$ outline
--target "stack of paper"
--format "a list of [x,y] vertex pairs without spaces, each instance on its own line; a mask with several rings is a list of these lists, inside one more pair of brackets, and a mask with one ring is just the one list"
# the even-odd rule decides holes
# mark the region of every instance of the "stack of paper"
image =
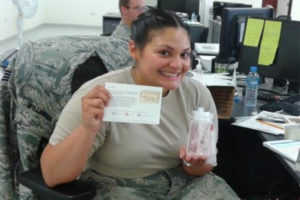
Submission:
[[288,115],[284,115],[282,114],[265,111],[261,111],[258,115],[252,116],[244,120],[237,121],[232,124],[238,126],[247,128],[257,130],[276,135],[284,134],[284,127],[288,125],[296,124],[300,124],[300,117],[296,117]]
[[195,43],[195,48],[194,48],[197,54],[212,55],[218,55],[219,53],[219,44],[213,43]]
[[229,86],[234,87],[234,84],[232,80],[232,77],[228,76],[228,73],[217,73],[205,74],[196,72],[192,72],[193,74],[192,78],[199,81],[208,86]]
[[294,162],[298,162],[299,160],[299,156],[298,158],[300,146],[300,141],[296,140],[278,140],[276,141],[271,141],[263,142],[263,145],[273,151],[279,154],[290,161]]

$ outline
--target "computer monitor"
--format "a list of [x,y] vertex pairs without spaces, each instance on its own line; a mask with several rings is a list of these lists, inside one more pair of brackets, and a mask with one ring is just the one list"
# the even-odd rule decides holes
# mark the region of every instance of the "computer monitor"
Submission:
[[223,9],[226,8],[230,8],[228,7],[235,8],[233,7],[237,8],[246,7],[250,8],[253,6],[249,4],[237,3],[232,3],[226,2],[214,1],[213,4],[213,19],[217,19],[218,17],[221,18]]
[[290,93],[299,93],[300,77],[300,21],[279,20],[276,21],[282,21],[281,33],[277,51],[276,52],[274,61],[270,66],[259,65],[258,62],[260,47],[241,46],[241,50],[238,69],[237,70],[246,74],[248,73],[251,66],[258,66],[258,74],[262,77],[267,77],[272,78],[276,80],[286,80],[290,82],[289,89]]
[[199,0],[185,0],[185,12],[189,14],[190,15],[194,12],[198,17],[199,13]]
[[157,8],[171,11],[178,12],[183,12],[189,14],[190,17],[192,12],[193,13],[194,12],[197,16],[199,13],[199,0],[158,0],[157,4]]
[[231,57],[238,59],[239,54],[239,50],[243,39],[245,24],[246,19],[248,16],[266,18],[272,18],[273,14],[273,9],[269,8],[224,8],[222,14],[221,30],[220,39],[220,49],[218,57],[221,61],[222,59],[226,61]]

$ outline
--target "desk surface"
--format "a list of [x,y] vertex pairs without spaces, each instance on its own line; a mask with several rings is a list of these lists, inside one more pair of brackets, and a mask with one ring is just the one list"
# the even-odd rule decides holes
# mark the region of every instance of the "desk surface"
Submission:
[[[228,184],[234,189],[241,198],[246,199],[256,199],[252,196],[258,196],[262,199],[283,199],[298,199],[300,196],[300,176],[299,172],[295,170],[293,164],[287,161],[279,155],[261,145],[263,142],[269,140],[280,140],[284,136],[277,136],[264,133],[254,130],[231,125],[232,122],[234,122],[234,118],[223,120],[219,120],[219,137],[217,146],[218,148],[218,164],[213,172],[225,179]],[[232,116],[245,116],[254,111],[253,110],[245,108],[242,102],[234,104]],[[277,194],[286,195],[293,198],[283,198]]]
[[[278,154],[274,152],[274,153],[280,162],[289,172],[293,177],[296,182],[300,185],[300,175],[299,166],[297,170],[296,164],[291,162]],[[284,136],[282,135],[277,136],[261,132],[258,133],[262,140],[265,141],[281,140],[284,139]]]
[[[285,168],[293,177],[296,182],[300,185],[300,173],[299,169],[296,169],[296,165],[293,163],[284,158],[278,154],[274,152],[275,155],[279,161]],[[259,104],[257,107],[251,108],[244,106],[242,102],[238,102],[240,103],[235,103],[233,107],[232,117],[245,116],[250,116],[252,112],[258,111],[259,113]],[[284,139],[284,136],[282,135],[274,135],[258,131],[256,132],[261,139],[263,141],[267,141],[280,140]]]

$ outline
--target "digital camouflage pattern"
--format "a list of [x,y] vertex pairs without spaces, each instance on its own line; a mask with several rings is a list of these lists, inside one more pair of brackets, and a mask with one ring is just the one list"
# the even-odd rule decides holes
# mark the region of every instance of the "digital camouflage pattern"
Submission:
[[123,200],[197,200],[235,200],[240,199],[229,186],[228,186],[224,180],[212,173],[209,173],[201,177],[194,177],[186,174],[181,166],[173,169],[163,171],[159,173],[143,178],[128,179],[122,178],[114,178],[103,175],[91,170],[84,172],[81,178],[82,180],[94,183],[96,187],[96,195],[92,200],[102,200],[106,199]]
[[12,73],[8,81],[1,81],[0,87],[1,91],[0,108],[0,198],[2,200],[22,199],[20,200],[36,199],[34,194],[16,181],[16,172],[36,168],[39,164],[42,138],[49,138],[62,109],[71,97],[71,82],[75,69],[92,55],[98,54],[105,64],[108,71],[114,70],[123,67],[133,65],[133,62],[129,55],[127,42],[111,37],[87,36],[62,36],[44,39],[34,42],[25,43],[19,51],[16,58],[15,63],[11,63],[9,67]]
[[121,21],[112,34],[111,37],[123,40],[129,42],[130,38],[130,28],[125,24]]
[[18,154],[16,140],[16,132],[15,123],[13,123],[14,113],[14,103],[9,91],[8,86],[8,79],[11,74],[9,70],[6,70],[0,85],[0,91],[1,95],[0,102],[0,135],[0,199],[13,199],[15,195],[14,188],[14,179],[12,179],[14,176],[14,166],[16,166],[18,159]]

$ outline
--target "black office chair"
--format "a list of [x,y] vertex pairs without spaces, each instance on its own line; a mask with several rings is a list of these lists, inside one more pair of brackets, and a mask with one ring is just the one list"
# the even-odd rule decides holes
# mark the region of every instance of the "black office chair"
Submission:
[[92,199],[95,195],[96,194],[94,186],[92,184],[83,182],[76,180],[72,182],[64,184],[62,184],[52,188],[48,187],[44,181],[40,169],[34,169],[19,174],[19,179],[20,183],[27,187],[37,194],[40,199],[45,200],[88,200]]
[[[62,184],[52,188],[48,187],[44,181],[41,172],[40,168],[34,169],[20,173],[18,177],[21,184],[27,187],[37,194],[39,198],[47,200],[88,200],[93,198],[96,194],[95,189],[92,184],[76,180],[72,182],[66,184]],[[86,61],[78,66],[74,73],[71,84],[71,93],[74,93],[83,83],[107,72],[107,70],[104,64],[98,55],[94,55],[89,57]]]

